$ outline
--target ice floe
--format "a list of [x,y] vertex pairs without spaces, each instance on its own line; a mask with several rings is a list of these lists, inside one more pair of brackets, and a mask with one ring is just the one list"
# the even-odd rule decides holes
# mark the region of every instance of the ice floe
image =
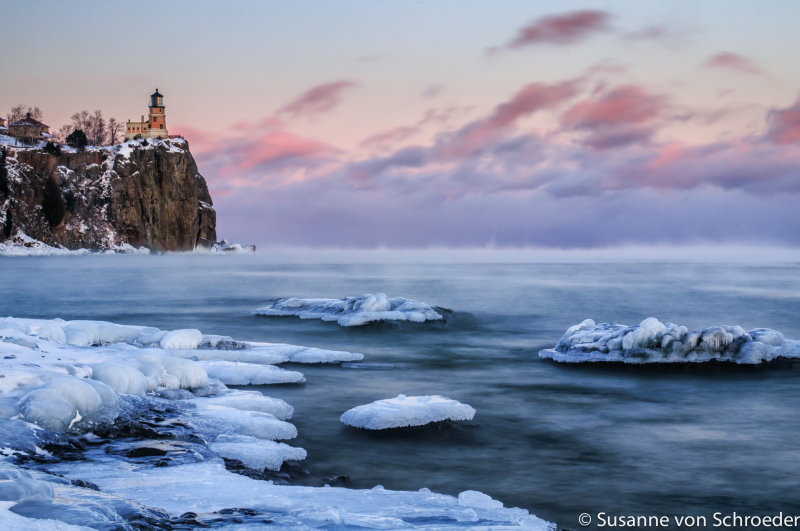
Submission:
[[310,299],[292,298],[280,299],[269,306],[256,309],[253,314],[261,316],[296,316],[302,319],[320,319],[324,321],[335,321],[342,326],[358,326],[377,321],[403,321],[420,322],[443,319],[443,315],[428,304],[399,297],[389,298],[384,293],[379,293],[333,299]]
[[546,349],[539,352],[540,357],[562,362],[621,362],[635,364],[658,363],[695,363],[718,361],[752,365],[771,361],[777,358],[800,358],[800,341],[786,340],[781,332],[763,328],[746,331],[741,326],[714,326],[700,330],[693,330],[667,322],[663,323],[653,317],[644,320],[637,326],[629,326],[613,323],[596,323],[590,319],[569,328],[553,349]]
[[475,409],[468,405],[439,395],[427,396],[406,396],[401,394],[394,398],[379,400],[368,404],[355,407],[342,414],[340,418],[341,422],[354,427],[375,430],[416,426],[447,420],[457,421],[472,420],[475,414]]

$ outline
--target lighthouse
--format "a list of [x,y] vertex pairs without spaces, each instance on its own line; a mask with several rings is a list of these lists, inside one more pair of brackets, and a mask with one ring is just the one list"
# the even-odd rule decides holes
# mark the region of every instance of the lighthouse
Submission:
[[150,97],[149,114],[149,121],[150,137],[167,136],[167,133],[165,121],[165,108],[163,104],[163,95],[159,93],[157,87],[156,90]]
[[166,138],[168,135],[165,119],[165,109],[163,101],[163,95],[156,89],[154,93],[150,95],[148,118],[146,122],[143,115],[140,122],[131,122],[129,119],[126,123],[125,140],[136,138]]

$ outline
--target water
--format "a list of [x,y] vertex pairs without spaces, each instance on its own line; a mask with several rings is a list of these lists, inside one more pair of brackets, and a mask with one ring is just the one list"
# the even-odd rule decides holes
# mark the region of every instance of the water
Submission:
[[[1,259],[0,315],[43,318],[98,319],[170,329],[191,327],[244,340],[282,342],[362,352],[373,367],[301,366],[309,382],[303,385],[262,387],[263,393],[285,399],[295,407],[294,421],[300,435],[292,444],[308,449],[307,474],[296,481],[316,486],[344,474],[350,487],[422,488],[453,494],[475,488],[566,527],[577,528],[577,514],[701,514],[710,517],[716,511],[760,514],[800,512],[800,462],[796,443],[800,428],[800,366],[789,362],[765,368],[742,368],[685,366],[669,368],[565,366],[537,359],[539,349],[552,347],[566,328],[586,318],[634,324],[649,316],[695,328],[721,324],[775,328],[790,338],[800,338],[800,265],[771,266],[710,263],[379,264],[284,264],[269,253],[246,256],[104,256]],[[334,323],[250,316],[250,311],[279,297],[337,297],[379,291],[453,309],[447,323],[381,325],[346,330]],[[337,417],[350,407],[399,394],[444,394],[477,408],[475,421],[398,433],[367,433],[341,425]]]

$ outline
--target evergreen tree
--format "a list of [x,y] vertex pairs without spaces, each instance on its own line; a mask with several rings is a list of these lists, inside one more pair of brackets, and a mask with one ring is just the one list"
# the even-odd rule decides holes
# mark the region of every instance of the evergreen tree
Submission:
[[71,146],[79,149],[83,149],[88,143],[87,137],[85,133],[79,129],[75,129],[71,134],[67,136],[66,140],[67,144]]

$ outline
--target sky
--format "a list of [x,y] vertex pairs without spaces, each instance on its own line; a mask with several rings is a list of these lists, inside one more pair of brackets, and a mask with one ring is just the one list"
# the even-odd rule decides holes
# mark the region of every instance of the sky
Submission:
[[45,122],[57,129],[76,111],[101,109],[105,117],[139,120],[155,87],[164,95],[168,131],[186,137],[215,203],[219,238],[265,246],[371,248],[520,248],[591,249],[649,245],[768,245],[800,247],[800,73],[800,12],[795,1],[470,1],[148,1],[13,2],[2,0],[4,53],[0,59],[0,110],[21,103],[42,108]]

